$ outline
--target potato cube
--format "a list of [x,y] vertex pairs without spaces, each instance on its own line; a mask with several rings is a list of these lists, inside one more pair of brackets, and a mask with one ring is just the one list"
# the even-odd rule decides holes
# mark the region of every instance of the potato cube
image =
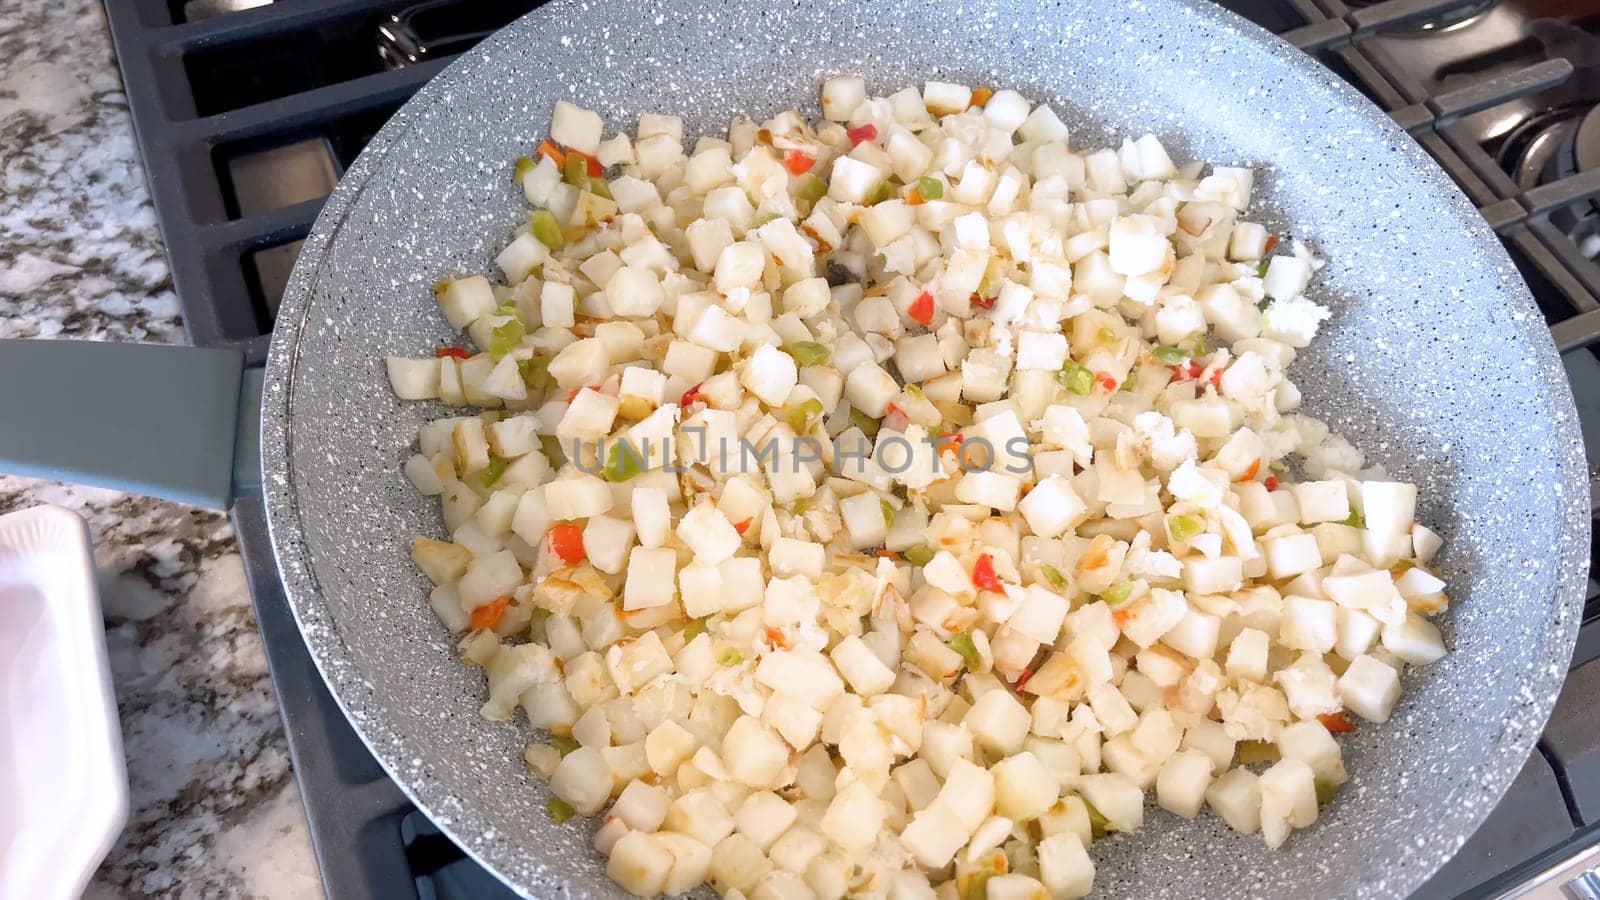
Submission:
[[1406,613],[1402,620],[1384,625],[1381,634],[1381,640],[1384,647],[1398,658],[1412,665],[1428,665],[1443,657],[1447,651],[1438,627],[1426,619],[1414,613]]
[[772,864],[762,853],[760,848],[742,834],[731,834],[714,846],[707,880],[714,890],[726,897],[731,892],[747,893],[753,891],[757,883],[773,869]]
[[1037,818],[1055,803],[1060,789],[1059,781],[1034,754],[1024,751],[1000,761],[991,768],[995,783],[996,811],[999,815],[1020,823]]
[[701,788],[684,794],[671,803],[665,815],[663,827],[667,830],[685,834],[708,846],[714,846],[734,831],[736,822],[710,789]]
[[[992,773],[964,758],[955,758],[947,768],[945,782],[933,804],[947,810],[958,819],[969,832],[978,827],[993,811],[996,798],[996,790]],[[940,767],[930,759],[930,763],[937,773]]]
[[653,832],[660,828],[671,804],[671,799],[664,789],[634,779],[623,789],[609,813],[620,819],[631,829],[638,831]]
[[1304,762],[1294,759],[1281,759],[1260,776],[1259,784],[1261,799],[1261,826],[1265,843],[1272,848],[1281,847],[1293,828],[1305,828],[1315,822],[1318,810],[1313,770]]
[[1387,721],[1401,692],[1398,674],[1393,667],[1368,654],[1361,654],[1353,660],[1336,682],[1339,696],[1345,706],[1367,720],[1380,723]]
[[789,761],[789,748],[781,738],[754,717],[746,715],[735,721],[724,738],[720,756],[730,776],[741,783],[756,789],[771,789],[782,787],[782,774]]
[[918,863],[930,869],[937,869],[949,864],[955,854],[968,840],[970,833],[968,829],[954,812],[936,801],[916,814],[900,835],[900,841],[911,853]]
[[1157,801],[1165,809],[1186,818],[1192,818],[1198,813],[1204,801],[1205,794],[1212,781],[1212,759],[1199,750],[1182,750],[1170,756],[1162,766],[1156,778]]
[[888,690],[895,680],[895,675],[859,637],[852,635],[840,641],[830,652],[830,656],[838,670],[856,693],[862,696],[871,696]]
[[679,538],[695,553],[696,559],[714,565],[732,557],[742,543],[742,538],[720,509],[710,499],[695,505],[680,521],[676,530]]
[[1114,773],[1086,774],[1080,779],[1079,790],[1085,800],[1101,813],[1113,830],[1127,832],[1137,830],[1143,824],[1143,793],[1136,783],[1123,776]]
[[735,816],[736,830],[765,851],[795,822],[796,814],[794,807],[775,793],[760,791],[746,797]]
[[1342,522],[1350,517],[1347,486],[1343,480],[1328,480],[1294,484],[1292,490],[1299,505],[1301,523],[1309,525],[1324,522]]
[[1045,900],[1049,895],[1044,885],[1030,876],[1014,873],[990,877],[984,887],[986,900]]
[[612,772],[600,750],[589,747],[580,747],[564,756],[550,780],[550,790],[584,816],[593,815],[599,812],[610,798],[613,786]]
[[660,832],[653,837],[673,855],[673,865],[661,889],[662,894],[673,895],[685,893],[702,884],[708,876],[712,857],[712,849],[691,837],[673,832]]
[[676,859],[672,852],[652,834],[635,830],[622,835],[615,843],[606,865],[606,875],[628,892],[638,897],[652,897],[662,892]]
[[1270,576],[1275,579],[1287,578],[1319,568],[1323,562],[1315,536],[1306,531],[1262,541]]
[[1031,724],[1031,718],[1027,710],[1008,690],[989,690],[976,700],[962,721],[979,743],[992,752],[1007,755],[1020,751]]
[[631,611],[661,606],[671,603],[675,596],[676,571],[676,552],[669,548],[656,548],[634,547],[630,552],[624,591],[624,611]]
[[1244,834],[1252,834],[1260,828],[1261,806],[1259,779],[1255,773],[1247,769],[1240,767],[1228,771],[1216,779],[1206,791],[1206,801],[1210,808],[1234,829]]
[[645,740],[646,757],[651,770],[662,776],[671,774],[694,753],[697,747],[697,741],[691,733],[672,720],[666,720],[649,732]]
[[822,830],[834,843],[853,853],[861,853],[875,843],[882,828],[887,811],[883,802],[864,782],[856,781],[840,790],[829,804],[819,824]]
[[1335,602],[1291,595],[1283,599],[1283,616],[1280,628],[1279,641],[1289,648],[1325,653],[1332,650],[1338,636],[1338,608]]
[[1057,537],[1081,523],[1088,516],[1088,507],[1073,489],[1069,480],[1057,475],[1052,475],[1039,482],[1016,506],[1033,533],[1045,537]]

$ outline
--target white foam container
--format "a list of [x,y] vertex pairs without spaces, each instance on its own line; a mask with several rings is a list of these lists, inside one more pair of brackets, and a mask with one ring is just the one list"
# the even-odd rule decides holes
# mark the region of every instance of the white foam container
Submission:
[[119,723],[108,664],[89,533],[83,518],[58,507],[40,506],[0,517],[0,900],[78,898],[124,826],[128,813],[128,790]]

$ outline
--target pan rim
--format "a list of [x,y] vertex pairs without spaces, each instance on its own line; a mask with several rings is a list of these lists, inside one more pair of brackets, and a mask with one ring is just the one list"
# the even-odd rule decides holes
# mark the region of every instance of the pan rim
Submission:
[[[535,23],[570,5],[552,1],[512,23],[448,66],[393,115],[357,158],[326,203],[305,240],[282,301],[269,352],[261,412],[261,460],[268,526],[286,597],[312,658],[340,709],[376,759],[405,795],[471,856],[521,895],[536,896],[514,876],[528,853],[495,832],[483,815],[426,771],[409,735],[392,726],[322,599],[303,523],[291,463],[295,436],[291,420],[302,335],[311,312],[313,288],[346,219],[391,150],[402,143],[428,111],[453,89],[470,86],[474,73]],[[1412,849],[1406,880],[1384,876],[1373,866],[1338,890],[1342,896],[1405,897],[1455,854],[1508,789],[1541,734],[1565,678],[1580,619],[1589,558],[1588,474],[1572,393],[1553,343],[1525,283],[1501,276],[1510,300],[1523,312],[1519,324],[1548,393],[1561,482],[1557,491],[1564,508],[1553,512],[1563,529],[1553,558],[1556,596],[1534,657],[1544,663],[1520,685],[1519,702],[1492,739],[1490,752],[1469,766],[1460,782],[1473,801],[1456,804],[1437,824],[1457,840]],[[1341,112],[1392,140],[1426,190],[1437,192],[1494,269],[1515,271],[1508,253],[1469,199],[1423,149],[1366,97],[1306,54],[1245,19],[1206,0],[1162,0],[1199,23],[1226,32],[1268,54],[1276,64],[1327,87],[1345,106]]]

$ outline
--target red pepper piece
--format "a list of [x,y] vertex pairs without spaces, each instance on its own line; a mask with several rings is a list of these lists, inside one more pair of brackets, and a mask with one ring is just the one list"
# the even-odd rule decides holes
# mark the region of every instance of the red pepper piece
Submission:
[[918,295],[908,309],[908,315],[914,320],[925,326],[931,324],[934,312],[934,299],[931,293],[925,291]]
[[975,586],[982,590],[994,592],[1002,591],[1002,586],[994,568],[993,557],[986,553],[980,555],[973,566],[972,579]]
[[575,565],[586,559],[586,551],[584,547],[582,527],[571,523],[562,523],[552,527],[549,532],[550,547],[566,565]]
[[436,357],[441,358],[469,359],[472,355],[470,351],[464,348],[456,347],[440,347],[435,350]]
[[1337,734],[1350,733],[1356,731],[1356,725],[1351,722],[1341,713],[1321,714],[1317,715],[1318,721],[1322,723],[1330,733]]
[[785,152],[784,157],[784,163],[789,172],[793,175],[798,176],[806,174],[817,163],[814,158],[796,149],[792,149]]
[[874,124],[869,123],[855,128],[849,129],[847,133],[851,141],[853,146],[868,141],[876,140],[878,136],[878,132]]
[[470,614],[469,627],[473,630],[493,629],[503,617],[512,599],[511,595],[504,595],[487,603],[474,608]]

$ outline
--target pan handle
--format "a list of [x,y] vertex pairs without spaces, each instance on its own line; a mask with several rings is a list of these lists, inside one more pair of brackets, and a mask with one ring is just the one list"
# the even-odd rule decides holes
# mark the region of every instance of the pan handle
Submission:
[[0,471],[116,489],[224,510],[232,501],[235,485],[259,484],[259,456],[252,410],[259,409],[261,369],[246,370],[238,350],[149,344],[45,340],[0,340]]

